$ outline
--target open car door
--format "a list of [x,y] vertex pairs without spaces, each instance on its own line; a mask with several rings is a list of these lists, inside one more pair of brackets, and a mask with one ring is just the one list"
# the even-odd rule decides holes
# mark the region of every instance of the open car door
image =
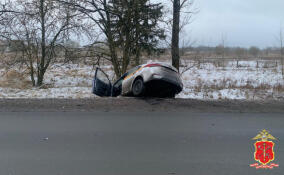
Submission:
[[100,68],[96,68],[96,70],[93,82],[93,87],[92,92],[97,95],[103,97],[107,97],[111,96],[112,86],[112,85],[108,77]]

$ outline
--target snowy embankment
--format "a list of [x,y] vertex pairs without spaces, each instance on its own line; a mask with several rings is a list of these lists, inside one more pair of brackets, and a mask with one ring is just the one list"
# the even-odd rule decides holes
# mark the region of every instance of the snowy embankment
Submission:
[[[271,99],[284,99],[284,85],[279,64],[274,61],[268,62],[262,61],[257,64],[256,61],[228,61],[221,66],[213,62],[206,62],[198,64],[192,61],[185,65],[195,65],[182,75],[184,86],[184,90],[176,98],[186,98],[210,100],[211,99],[244,99],[248,100]],[[95,71],[95,70],[92,66],[69,64],[55,64],[49,68],[46,74],[45,81],[45,85],[39,88],[31,87],[29,77],[27,74],[13,70],[5,71],[4,69],[0,69],[0,98],[89,98],[95,96],[91,93],[92,81]],[[113,80],[113,72],[110,66],[103,66],[103,68],[110,76]]]

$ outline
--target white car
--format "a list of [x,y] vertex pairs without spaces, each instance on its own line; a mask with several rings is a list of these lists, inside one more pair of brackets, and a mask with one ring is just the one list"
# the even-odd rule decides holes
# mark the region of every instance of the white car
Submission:
[[120,95],[127,96],[141,96],[164,97],[175,97],[175,95],[181,92],[183,88],[183,85],[181,80],[180,75],[177,70],[172,66],[166,64],[156,63],[151,63],[137,66],[131,69],[127,72],[112,85],[107,75],[99,68],[96,69],[96,71],[93,82],[93,93],[99,96],[110,96],[115,97]]

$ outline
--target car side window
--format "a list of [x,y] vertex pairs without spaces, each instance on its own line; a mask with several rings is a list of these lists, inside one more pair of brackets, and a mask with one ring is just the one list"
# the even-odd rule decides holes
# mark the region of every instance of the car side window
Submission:
[[110,81],[109,80],[107,75],[99,68],[97,68],[96,71],[95,76],[93,81],[93,85],[92,92],[97,95],[100,96],[110,96],[111,94],[111,86],[112,86]]
[[102,81],[103,83],[107,84],[111,83],[110,82],[106,74],[103,72],[99,70],[97,71],[97,75],[96,75],[98,79]]

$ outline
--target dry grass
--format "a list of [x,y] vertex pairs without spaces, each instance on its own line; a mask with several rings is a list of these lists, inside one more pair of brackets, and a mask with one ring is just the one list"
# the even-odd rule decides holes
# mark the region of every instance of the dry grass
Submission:
[[74,77],[78,76],[78,70],[74,69],[75,70],[69,70],[65,73],[67,76],[71,76]]
[[263,91],[271,90],[279,92],[284,92],[284,85],[279,84],[277,85],[271,85],[262,83],[257,86],[254,86],[252,81],[247,80],[245,84],[241,85],[236,84],[239,82],[236,80],[234,81],[229,78],[226,78],[221,81],[213,80],[214,83],[212,84],[208,84],[204,83],[201,79],[197,79],[197,85],[193,87],[196,92],[200,92],[203,90],[215,90],[230,89],[234,89],[253,90],[265,90]]
[[21,89],[26,89],[31,87],[31,81],[27,79],[27,75],[25,73],[21,73],[14,70],[10,70],[5,74],[4,75],[0,81],[0,87],[10,88]]

